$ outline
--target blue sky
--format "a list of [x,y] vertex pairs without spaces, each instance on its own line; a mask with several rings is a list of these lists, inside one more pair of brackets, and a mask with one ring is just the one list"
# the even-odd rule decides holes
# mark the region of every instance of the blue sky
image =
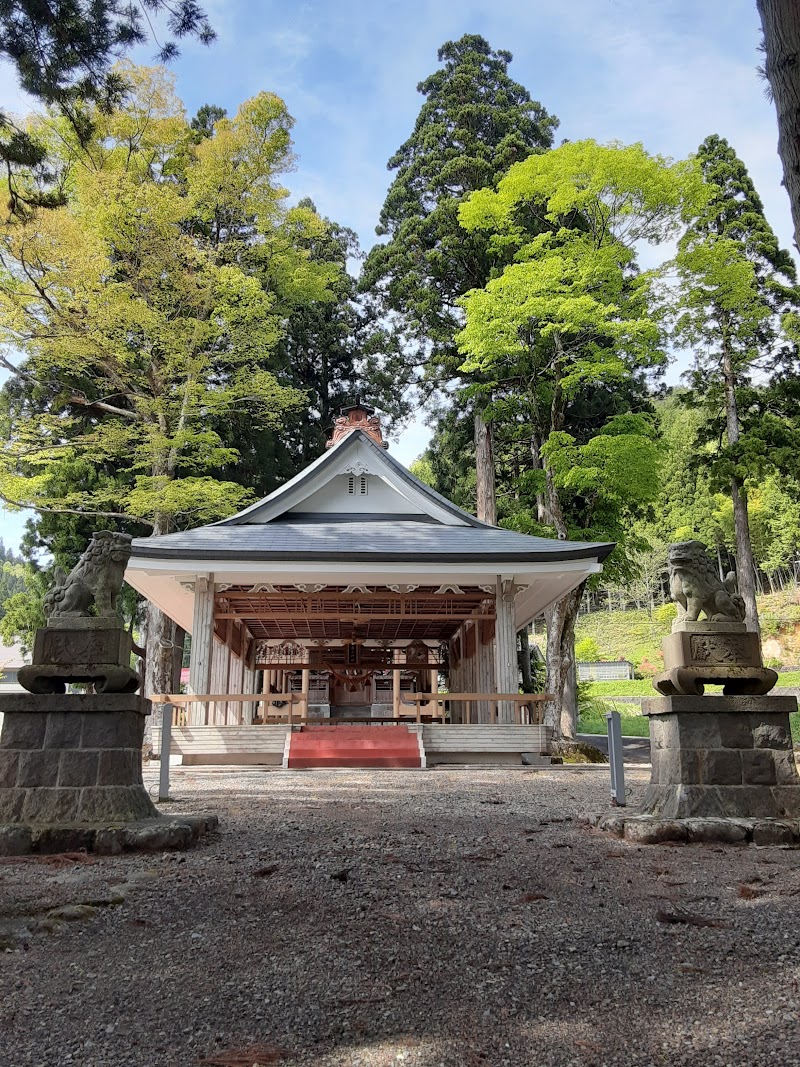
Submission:
[[[296,172],[286,178],[294,199],[310,195],[321,212],[357,231],[366,250],[375,242],[374,229],[390,178],[385,162],[410,133],[422,100],[415,85],[437,67],[436,52],[442,43],[468,32],[482,34],[494,48],[512,51],[511,74],[562,121],[556,138],[642,141],[648,150],[679,158],[689,154],[711,132],[727,138],[748,167],[781,243],[791,247],[791,220],[777,155],[775,116],[756,71],[760,31],[754,0],[459,0],[319,0],[287,4],[265,0],[205,0],[219,39],[209,49],[189,42],[173,66],[179,93],[191,115],[204,103],[215,103],[233,112],[243,100],[263,89],[281,94],[295,120]],[[425,446],[428,431],[420,421],[410,426],[391,450],[408,464]],[[0,69],[0,103],[12,110],[24,109],[10,71]],[[7,544],[17,540],[23,519],[0,511],[0,530]],[[152,50],[143,49],[134,58],[149,62]]]

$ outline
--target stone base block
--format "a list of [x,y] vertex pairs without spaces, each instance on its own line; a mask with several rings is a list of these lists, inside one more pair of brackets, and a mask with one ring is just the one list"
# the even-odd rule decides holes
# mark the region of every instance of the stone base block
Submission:
[[634,844],[715,843],[766,846],[772,845],[800,847],[800,818],[792,820],[701,817],[672,819],[643,814],[625,814],[614,812],[591,815],[585,820],[588,825]]
[[127,851],[159,851],[182,850],[193,846],[205,835],[218,827],[218,817],[211,815],[178,815],[170,817],[158,815],[154,818],[120,825],[109,824],[92,826],[80,825],[44,826],[31,823],[0,825],[0,856],[46,854],[83,850],[100,855],[115,855]]
[[781,696],[695,696],[682,695],[643,700],[643,712],[650,717],[652,779],[641,808],[642,813],[664,819],[709,818],[779,818],[800,819],[800,786],[790,730],[789,714],[797,709],[796,698]]
[[135,694],[36,695],[23,693],[0,696],[3,724],[0,736],[0,823],[43,825],[122,823],[156,817],[158,813],[142,783],[141,752],[146,714],[150,714],[150,704]]

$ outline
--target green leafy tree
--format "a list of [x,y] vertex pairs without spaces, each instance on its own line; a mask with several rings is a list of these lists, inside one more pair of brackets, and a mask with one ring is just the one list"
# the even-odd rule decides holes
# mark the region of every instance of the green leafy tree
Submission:
[[[58,110],[81,142],[88,145],[94,135],[94,115],[98,109],[107,112],[120,105],[129,85],[114,63],[132,47],[146,43],[153,35],[151,17],[165,16],[169,38],[159,48],[159,58],[164,63],[179,55],[176,40],[191,36],[207,44],[215,38],[205,13],[194,0],[143,0],[139,3],[122,0],[1,0],[0,5],[0,54],[15,67],[21,89],[47,106]],[[58,168],[57,161],[47,153],[46,146],[8,116],[0,113],[0,158],[6,166],[10,210],[19,215],[35,206],[62,204],[66,194],[63,185],[51,181]],[[44,187],[15,180],[19,171],[29,176],[33,171]]]
[[[132,91],[123,109],[95,116],[96,138],[86,148],[54,114],[35,129],[63,153],[71,197],[63,208],[37,211],[0,229],[0,336],[22,356],[1,361],[22,388],[6,409],[5,428],[10,444],[0,465],[0,494],[4,500],[48,513],[93,516],[149,526],[156,534],[218,518],[243,505],[252,495],[238,481],[219,479],[218,470],[236,460],[236,451],[212,426],[244,410],[252,425],[274,428],[305,400],[302,392],[280,382],[270,366],[288,312],[306,299],[328,300],[339,266],[314,263],[299,241],[326,227],[308,207],[287,209],[280,174],[291,165],[291,120],[281,99],[265,92],[242,105],[234,117],[217,120],[214,136],[197,141],[163,69],[127,68],[125,74]],[[171,625],[153,608],[148,615],[148,680],[151,691],[167,691],[169,661],[152,650],[169,646]],[[82,464],[97,469],[98,476],[80,485],[71,476]]]
[[[462,299],[467,321],[457,340],[464,356],[463,369],[508,390],[507,409],[524,428],[530,452],[528,470],[520,479],[522,501],[512,525],[533,532],[620,542],[608,569],[630,568],[631,524],[651,505],[658,492],[656,432],[651,415],[613,408],[614,393],[631,389],[643,370],[663,364],[659,327],[648,312],[649,278],[636,273],[635,246],[640,241],[657,242],[674,234],[684,199],[700,195],[701,182],[694,168],[648,155],[641,146],[604,146],[588,141],[565,145],[544,155],[534,155],[512,167],[496,188],[476,192],[460,208],[461,223],[470,231],[478,230],[513,260],[497,276]],[[579,588],[548,610],[547,687],[557,697],[546,713],[546,721],[565,736],[574,736],[576,721],[574,626],[583,589]],[[578,433],[569,433],[571,411],[592,396],[595,414]]]
[[[430,381],[438,385],[458,374],[459,363],[454,338],[464,319],[458,301],[468,291],[486,284],[499,260],[486,235],[478,230],[466,232],[459,226],[458,206],[472,191],[493,186],[512,164],[550,146],[558,121],[507,74],[512,53],[493,50],[481,36],[469,35],[443,45],[437,54],[442,67],[417,86],[425,99],[410,137],[389,160],[389,169],[396,172],[382,209],[377,234],[388,239],[371,250],[364,265],[362,284],[389,315],[399,317],[405,331],[409,373],[425,367]],[[480,518],[495,522],[491,431],[483,417],[488,395],[475,373],[467,377],[474,388],[468,399],[475,409],[478,474],[477,510]]]
[[748,628],[758,632],[755,567],[747,515],[747,482],[776,467],[776,444],[787,445],[787,427],[770,412],[763,389],[753,376],[782,377],[796,362],[796,347],[782,325],[782,319],[798,310],[795,270],[790,254],[780,248],[764,214],[763,205],[741,160],[724,138],[712,134],[699,148],[697,157],[709,194],[699,208],[686,213],[687,228],[679,243],[675,264],[678,276],[677,305],[673,313],[675,342],[693,352],[690,401],[700,407],[706,419],[698,434],[698,442],[715,445],[702,453],[715,488],[727,490],[731,495],[736,535],[737,578],[745,602]]

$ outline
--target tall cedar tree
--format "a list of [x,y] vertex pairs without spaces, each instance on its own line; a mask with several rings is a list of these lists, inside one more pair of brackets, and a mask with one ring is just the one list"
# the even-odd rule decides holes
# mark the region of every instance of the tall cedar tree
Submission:
[[[15,66],[21,89],[47,106],[57,108],[84,144],[90,141],[95,127],[87,103],[107,112],[120,104],[128,85],[114,63],[131,48],[148,42],[152,28],[151,18],[165,15],[168,31],[172,38],[159,47],[159,61],[166,62],[178,56],[177,38],[194,37],[207,44],[215,38],[205,13],[194,0],[140,0],[139,4],[125,0],[0,0],[0,53]],[[0,113],[0,159],[6,166],[10,210],[18,215],[34,207],[64,203],[64,190],[60,183],[52,181],[54,160],[49,157],[42,143],[7,115]],[[15,178],[19,169],[26,173],[37,171],[42,181],[41,187],[21,186]]]
[[[558,120],[532,99],[526,89],[507,75],[512,53],[492,50],[486,40],[476,35],[466,35],[439,48],[438,59],[444,66],[416,87],[425,99],[411,136],[388,161],[388,168],[397,172],[382,209],[377,233],[390,239],[372,249],[364,266],[362,285],[378,297],[386,309],[399,315],[418,351],[411,367],[427,366],[428,377],[440,383],[456,376],[460,362],[453,339],[464,319],[456,301],[469,290],[484,287],[499,259],[483,233],[465,233],[458,221],[458,206],[472,191],[494,186],[511,165],[537,151],[550,147]],[[475,388],[475,437],[478,467],[478,515],[492,523],[496,519],[490,431],[482,417],[487,405],[478,375],[467,375],[466,380]]]
[[770,468],[781,452],[773,452],[776,421],[763,404],[763,389],[754,388],[753,375],[782,378],[787,367],[793,365],[797,352],[782,330],[782,317],[799,306],[794,264],[788,251],[781,249],[764,213],[763,205],[741,160],[725,139],[713,134],[702,143],[696,156],[711,194],[705,206],[689,222],[676,258],[681,283],[675,333],[677,342],[694,350],[690,400],[704,409],[708,420],[698,439],[719,444],[709,456],[704,450],[702,460],[720,488],[724,487],[731,495],[735,523],[738,584],[745,602],[749,629],[758,632],[754,559],[748,522],[745,480]]
[[779,133],[778,150],[783,167],[784,183],[789,196],[794,224],[795,244],[800,250],[800,4],[795,0],[756,0],[762,24],[765,59],[763,72],[769,84],[770,92],[776,107]]

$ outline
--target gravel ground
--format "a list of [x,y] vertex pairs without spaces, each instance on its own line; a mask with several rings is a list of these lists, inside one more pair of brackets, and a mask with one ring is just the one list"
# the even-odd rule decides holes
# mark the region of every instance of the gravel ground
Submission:
[[[223,828],[190,853],[99,858],[70,856],[0,861],[0,1065],[55,1067],[249,1067],[277,1063],[290,1067],[501,1067],[505,1065],[735,1065],[800,1065],[798,1013],[800,869],[796,850],[711,845],[638,847],[591,832],[580,824],[580,815],[608,805],[608,768],[562,768],[538,771],[480,770],[298,772],[177,769],[172,810],[218,812]],[[636,800],[649,772],[631,768],[627,774]]]

